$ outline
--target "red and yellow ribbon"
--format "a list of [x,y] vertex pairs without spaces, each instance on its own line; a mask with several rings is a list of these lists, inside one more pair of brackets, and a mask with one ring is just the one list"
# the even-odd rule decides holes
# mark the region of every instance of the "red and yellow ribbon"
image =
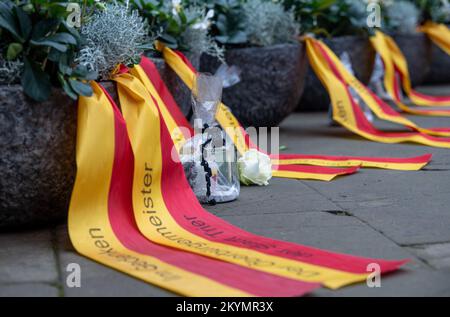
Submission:
[[171,149],[174,144],[156,101],[139,79],[131,74],[123,74],[115,78],[118,85],[119,96],[134,155],[133,200],[134,215],[140,232],[150,240],[160,244],[220,260],[267,273],[308,283],[320,283],[331,288],[336,288],[366,279],[368,275],[367,268],[370,263],[379,263],[382,273],[395,270],[406,261],[391,261],[363,258],[339,254],[258,236],[237,228],[205,211],[198,202],[186,179],[181,163],[172,159]]
[[[328,91],[332,101],[333,115],[333,119],[349,130],[370,140],[386,143],[391,143],[412,142],[437,147],[450,148],[450,137],[437,137],[428,134],[446,134],[448,130],[426,129],[419,127],[407,119],[400,116],[391,108],[374,95],[371,91],[350,74],[340,62],[336,56],[320,41],[310,38],[306,38],[307,50],[310,64]],[[372,125],[365,117],[359,105],[352,97],[350,91],[350,86],[356,92],[372,111],[381,118],[392,122],[404,125],[414,131],[396,132],[387,132],[379,130]]]
[[[149,92],[153,95],[159,106],[162,116],[170,131],[173,131],[171,135],[177,149],[191,136],[193,136],[193,130],[189,123],[181,112],[164,83],[161,79],[155,66],[149,59],[143,57],[140,66],[133,67],[130,72],[141,80]],[[308,179],[329,181],[340,175],[345,175],[354,173],[359,169],[358,165],[343,168],[339,168],[315,166],[287,166],[285,163],[284,166],[273,165],[273,176],[278,177],[284,177],[300,179]],[[219,122],[224,128],[226,119],[229,123],[225,130],[234,141],[240,153],[244,153],[248,148],[247,143],[249,139],[245,131],[239,124],[228,108],[221,104],[217,116]],[[245,141],[246,136],[248,140]]]
[[[311,155],[299,154],[282,154],[280,155],[271,155],[272,160],[275,165],[284,166],[285,169],[294,168],[293,165],[310,165],[320,167],[364,167],[388,169],[403,170],[419,170],[431,160],[431,155],[429,154],[417,157],[407,158],[390,158],[339,156]],[[227,132],[235,144],[239,152],[243,153],[251,148],[258,148],[252,142],[249,136],[236,118],[226,106],[221,104],[217,113],[216,118],[219,123]],[[149,60],[144,58],[140,67],[136,67],[141,71],[139,76],[145,81],[150,79],[156,87],[162,87],[158,90],[169,109],[169,113],[178,119],[177,124],[184,127],[185,129],[189,129],[189,123],[187,122],[165,87],[158,74],[153,64]],[[179,52],[175,52],[170,49],[160,44],[159,48],[162,52],[167,63],[180,77],[188,87],[192,88],[194,78],[196,71],[186,58]],[[286,171],[280,172],[274,169],[274,176],[283,177],[292,177]],[[327,170],[321,168],[314,172],[322,173],[324,179],[327,178]],[[164,111],[163,113],[164,118],[166,118]]]
[[[413,104],[419,106],[450,106],[450,96],[431,96],[420,93],[414,90],[411,85],[407,62],[402,52],[391,37],[379,31],[378,31],[371,38],[372,45],[383,61],[384,69],[384,85],[387,92],[393,99],[396,104],[402,111],[413,114],[431,116],[450,116],[450,108],[440,109],[429,109],[411,108],[403,103],[401,95],[400,80],[401,86]],[[430,26],[424,28],[429,31]],[[432,25],[433,33],[436,33]],[[445,33],[441,35],[445,39]]]
[[90,97],[81,97],[79,103],[77,149],[77,174],[72,196],[69,214],[69,233],[73,244],[78,252],[94,260],[147,282],[186,296],[299,296],[317,288],[318,284],[292,280],[205,257],[156,244],[145,238],[139,231],[135,222],[132,204],[132,195],[134,160],[124,120],[117,107],[100,85],[93,83],[94,96]]
[[439,24],[429,21],[420,27],[419,26],[419,31],[425,33],[435,44],[449,55],[450,55],[450,29],[444,24]]

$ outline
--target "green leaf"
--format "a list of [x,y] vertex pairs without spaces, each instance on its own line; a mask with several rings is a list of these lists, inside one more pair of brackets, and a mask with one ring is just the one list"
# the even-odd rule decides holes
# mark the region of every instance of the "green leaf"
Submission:
[[174,37],[166,33],[165,33],[160,36],[160,40],[167,44],[177,45],[177,39]]
[[64,53],[62,53],[57,50],[52,48],[49,52],[47,57],[48,59],[49,60],[56,63],[57,61],[58,63],[61,58],[61,55]]
[[92,96],[93,92],[91,87],[90,85],[73,79],[69,79],[69,83],[71,88],[79,95],[86,96]]
[[51,40],[45,39],[37,40],[32,40],[31,39],[30,44],[37,46],[46,46],[51,47],[61,52],[66,52],[68,48],[66,44],[62,44],[58,42],[55,42]]
[[32,24],[30,19],[28,15],[19,7],[16,7],[15,10],[22,36],[22,38],[26,40],[30,36],[32,28]]
[[89,71],[87,67],[83,65],[78,65],[74,70],[73,68],[72,76],[77,78],[80,79],[88,80],[88,81],[92,80],[96,80],[98,77],[98,73],[95,71]]
[[68,44],[77,45],[77,41],[75,37],[69,33],[64,32],[60,32],[46,38],[48,40],[49,40],[61,43]]
[[36,63],[30,61],[26,58],[24,58],[24,72],[21,81],[25,94],[36,101],[41,102],[46,100],[49,98],[51,91],[51,85],[48,74],[43,71]]
[[33,40],[39,40],[46,37],[50,34],[55,32],[58,28],[60,21],[59,21],[55,19],[44,19],[46,20],[41,20],[34,26],[31,38]]
[[8,47],[6,56],[7,60],[15,60],[18,56],[23,50],[23,48],[22,44],[18,43],[11,43]]
[[5,2],[0,2],[0,27],[10,32],[13,37],[17,40],[23,44],[24,40],[20,34],[20,30],[15,18],[13,14],[13,10],[11,9],[15,8],[9,3]]
[[78,95],[77,94],[71,87],[67,81],[62,74],[58,73],[58,79],[61,84],[62,87],[65,92],[71,99],[76,100],[78,99]]

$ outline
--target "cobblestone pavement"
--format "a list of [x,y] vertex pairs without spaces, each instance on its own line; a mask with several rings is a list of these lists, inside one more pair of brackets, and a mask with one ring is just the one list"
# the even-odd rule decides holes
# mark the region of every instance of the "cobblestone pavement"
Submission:
[[[399,272],[383,277],[380,288],[368,288],[364,283],[334,291],[323,289],[314,292],[311,296],[450,296],[450,150],[430,148],[409,144],[390,145],[370,142],[353,135],[339,127],[328,127],[326,114],[293,114],[281,126],[281,144],[287,147],[285,152],[319,154],[403,156],[419,155],[428,152],[434,155],[432,163],[420,172],[389,171],[365,169],[352,176],[342,177],[332,182],[300,181],[275,178],[268,187],[243,187],[239,201],[206,208],[211,212],[242,228],[258,234],[330,250],[357,255],[390,259],[409,258],[413,260]],[[56,227],[31,231],[0,234],[0,296],[173,296],[172,294],[105,267],[78,255],[74,250],[68,238],[66,225],[62,224]],[[66,268],[69,263],[78,263],[81,267],[81,288],[70,288],[66,286]],[[450,118],[424,118],[414,117],[415,121],[425,126],[450,126]],[[434,87],[433,91],[450,93],[450,89],[438,89]]]

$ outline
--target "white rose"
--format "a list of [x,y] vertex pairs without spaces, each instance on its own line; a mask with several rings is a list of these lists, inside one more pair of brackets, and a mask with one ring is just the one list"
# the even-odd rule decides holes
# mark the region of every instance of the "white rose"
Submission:
[[261,186],[264,185],[268,185],[268,180],[270,180],[272,176],[272,166],[270,157],[266,154],[262,153],[255,149],[251,149],[245,152],[243,156],[238,159],[238,166],[240,181],[245,185],[256,184]]

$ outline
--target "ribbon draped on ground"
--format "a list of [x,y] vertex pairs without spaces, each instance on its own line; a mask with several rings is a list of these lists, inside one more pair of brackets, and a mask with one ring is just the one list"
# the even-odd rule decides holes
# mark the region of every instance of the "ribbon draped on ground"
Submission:
[[[450,148],[450,137],[438,137],[433,135],[447,135],[450,129],[439,128],[426,129],[419,127],[408,119],[403,117],[379,98],[371,91],[348,72],[339,60],[334,54],[323,42],[310,38],[306,39],[308,57],[311,65],[317,75],[328,91],[332,101],[333,119],[349,130],[370,140],[386,143],[391,143],[412,142],[437,147]],[[366,118],[359,104],[351,95],[350,89],[357,93],[368,107],[380,118],[384,120],[405,126],[411,131],[388,132],[379,130],[370,123]]]
[[[417,157],[407,158],[388,158],[366,157],[340,156],[310,155],[298,154],[283,154],[276,156],[271,154],[272,162],[279,168],[287,168],[282,172],[275,170],[273,176],[295,178],[286,171],[288,169],[295,169],[295,165],[306,168],[304,165],[336,167],[342,167],[357,166],[387,169],[406,170],[419,170],[429,162],[431,158],[430,154]],[[176,127],[181,127],[186,133],[192,133],[192,129],[178,107],[162,81],[154,65],[150,60],[143,58],[141,65],[132,69],[141,79],[150,89],[156,89],[164,100],[163,104],[167,110],[162,113],[167,122],[172,122],[173,126],[168,125],[171,131],[178,131]],[[219,109],[216,115],[216,119],[232,139],[241,154],[251,148],[255,148],[259,150],[236,118],[224,104],[220,104]],[[179,52],[173,51],[159,43],[158,49],[162,51],[164,57],[169,66],[174,70],[188,87],[192,89],[194,79],[196,72],[194,68],[183,54]],[[174,136],[180,136],[176,132]],[[322,169],[322,174],[326,171]]]
[[[161,78],[155,65],[148,59],[143,57],[141,64],[130,69],[130,72],[139,78],[150,92],[154,95],[158,103],[162,116],[170,131],[172,131],[171,135],[177,149],[190,137],[193,136],[194,132],[191,126],[182,113]],[[285,166],[280,164],[280,166],[273,166],[273,175],[277,177],[285,177],[301,179],[309,179],[329,181],[339,175],[351,174],[358,170],[358,163],[348,168],[325,167],[315,166],[303,166],[297,165]],[[248,148],[247,144],[243,140],[245,139],[240,139],[234,144],[237,144],[239,152],[243,154]],[[223,114],[228,118],[232,118],[233,122],[237,122],[234,117],[224,105],[219,105],[224,110],[219,112]],[[234,135],[235,131],[241,131],[245,132],[242,127],[239,125],[227,130],[229,135]],[[242,138],[243,134],[239,133],[237,136]],[[249,143],[249,137],[245,134],[246,138]]]
[[298,296],[317,288],[318,284],[292,280],[205,257],[156,244],[145,238],[139,231],[134,218],[132,203],[132,195],[134,160],[124,120],[117,107],[100,85],[93,83],[94,96],[90,97],[81,97],[79,102],[77,148],[77,174],[72,196],[69,214],[69,232],[72,243],[78,252],[94,260],[140,279],[180,294],[190,296]]
[[388,272],[396,269],[406,261],[391,261],[370,259],[340,254],[258,236],[237,228],[204,210],[197,200],[188,183],[181,164],[172,158],[173,141],[166,124],[162,117],[157,100],[137,77],[130,74],[121,74],[113,79],[117,82],[120,102],[127,127],[134,156],[133,199],[134,216],[140,232],[148,239],[156,243],[239,265],[248,268],[303,282],[318,283],[333,289],[366,279],[368,275],[368,264],[375,263],[379,264],[382,272]]
[[[403,103],[401,95],[401,87],[402,87],[408,97],[414,105],[421,106],[450,106],[450,96],[431,96],[420,93],[414,90],[411,85],[407,62],[402,52],[391,37],[377,30],[375,35],[370,38],[372,45],[383,61],[384,69],[384,85],[387,92],[392,98],[396,104],[402,111],[418,115],[435,116],[450,116],[450,108],[440,109],[429,109],[411,108]],[[429,25],[424,27],[428,34],[436,34],[437,32],[435,25]],[[447,28],[446,32],[441,34],[439,38],[444,40],[449,32]],[[443,29],[439,27],[439,32]],[[398,84],[400,80],[401,86]],[[429,31],[431,27],[432,32]]]

